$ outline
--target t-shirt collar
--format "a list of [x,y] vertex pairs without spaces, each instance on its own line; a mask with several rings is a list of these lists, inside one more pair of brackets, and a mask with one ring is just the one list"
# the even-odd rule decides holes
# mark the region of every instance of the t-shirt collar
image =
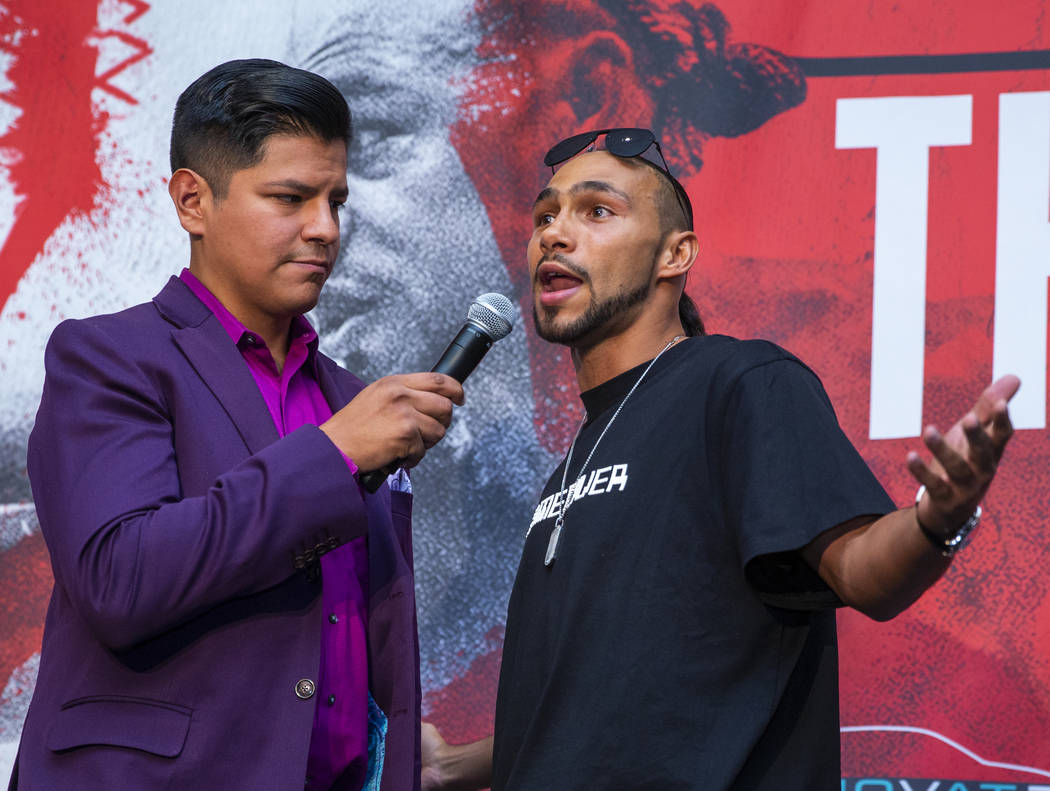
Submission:
[[[631,389],[651,361],[650,359],[580,394],[580,398],[586,411],[588,422],[593,420],[607,410],[618,405]],[[646,380],[655,376],[678,357],[680,348],[687,347],[687,338],[668,350],[647,375]]]

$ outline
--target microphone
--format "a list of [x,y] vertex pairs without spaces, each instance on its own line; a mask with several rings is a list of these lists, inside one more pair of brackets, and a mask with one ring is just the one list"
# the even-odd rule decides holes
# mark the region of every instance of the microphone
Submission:
[[[448,346],[431,371],[446,374],[463,383],[494,343],[511,333],[515,307],[509,298],[499,293],[486,293],[477,297],[468,309],[466,322]],[[400,465],[397,460],[383,469],[359,474],[359,481],[369,493],[374,493]]]

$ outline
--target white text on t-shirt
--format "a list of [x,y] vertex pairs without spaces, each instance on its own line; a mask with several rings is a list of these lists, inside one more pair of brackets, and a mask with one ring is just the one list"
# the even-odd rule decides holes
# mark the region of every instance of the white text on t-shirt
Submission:
[[538,523],[559,513],[566,497],[571,497],[573,502],[587,496],[606,494],[615,491],[623,492],[626,488],[628,480],[628,464],[615,464],[592,470],[585,480],[581,477],[564,489],[543,499],[536,508],[530,525],[529,530]]

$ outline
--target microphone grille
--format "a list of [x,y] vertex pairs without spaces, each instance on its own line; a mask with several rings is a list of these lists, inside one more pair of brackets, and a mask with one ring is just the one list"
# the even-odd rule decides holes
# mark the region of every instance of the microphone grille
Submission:
[[511,331],[515,312],[514,305],[510,299],[500,293],[486,293],[477,297],[468,309],[467,319],[481,326],[489,334],[494,342],[507,336]]

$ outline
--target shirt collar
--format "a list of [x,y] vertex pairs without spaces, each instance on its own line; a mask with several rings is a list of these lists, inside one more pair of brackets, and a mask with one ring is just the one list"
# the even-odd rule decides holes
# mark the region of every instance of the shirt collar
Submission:
[[[229,336],[238,347],[244,342],[252,346],[261,347],[265,345],[260,337],[246,328],[188,268],[184,268],[180,274],[180,278],[200,301],[212,311]],[[309,345],[311,352],[316,349],[317,333],[307,319],[300,315],[293,319],[290,330],[291,339],[293,343],[297,342]]]

